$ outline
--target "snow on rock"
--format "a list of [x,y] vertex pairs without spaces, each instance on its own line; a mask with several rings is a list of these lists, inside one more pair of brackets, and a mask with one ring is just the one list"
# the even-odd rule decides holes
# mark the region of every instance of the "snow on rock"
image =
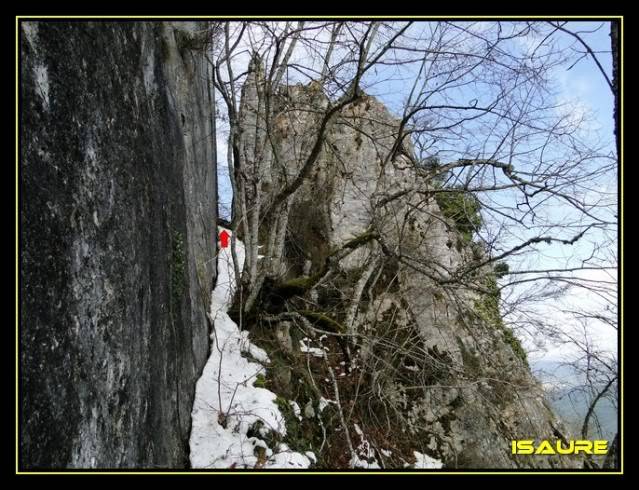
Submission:
[[313,356],[322,358],[326,357],[326,352],[319,348],[311,347],[304,342],[310,342],[310,339],[306,338],[299,341],[300,345],[300,350],[301,352],[309,354]]
[[[270,468],[308,468],[312,462],[316,461],[314,454],[309,451],[305,454],[298,453],[290,450],[286,444],[282,443],[278,445],[278,450],[266,463],[265,467]],[[309,454],[314,456],[311,458],[308,456]]]
[[321,397],[319,401],[318,408],[319,413],[320,415],[323,411],[329,404],[334,403],[335,403],[335,401],[326,399],[327,398]]
[[416,451],[412,451],[417,461],[412,465],[404,465],[419,469],[438,469],[443,467],[443,463],[441,461]]
[[303,418],[301,415],[301,410],[298,403],[292,400],[288,402],[293,410],[294,414],[300,421],[304,419]]
[[[270,360],[265,352],[250,342],[248,332],[240,330],[227,313],[232,302],[236,283],[232,255],[230,246],[220,249],[217,260],[218,268],[217,284],[212,294],[210,315],[215,327],[211,337],[211,353],[201,376],[197,383],[192,416],[192,427],[190,441],[190,459],[192,468],[308,468],[314,458],[293,451],[281,442],[274,450],[255,434],[249,438],[248,430],[259,426],[259,435],[264,437],[271,432],[284,437],[286,433],[285,419],[275,403],[276,395],[269,390],[253,386],[257,376],[265,371],[263,364],[267,364]],[[235,248],[239,271],[243,268],[245,253],[243,244],[237,239]]]
[[365,437],[363,432],[357,423],[353,425],[360,440],[359,446],[355,449],[355,453],[350,460],[350,468],[380,469],[378,462],[376,460],[374,451]]
[[374,461],[370,462],[355,455],[350,459],[350,468],[377,469],[381,469],[378,463]]

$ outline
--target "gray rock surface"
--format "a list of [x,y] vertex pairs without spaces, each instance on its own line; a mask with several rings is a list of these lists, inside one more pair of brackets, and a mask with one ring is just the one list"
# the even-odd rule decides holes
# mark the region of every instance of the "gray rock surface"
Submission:
[[25,468],[98,467],[184,467],[188,465],[188,440],[194,387],[208,354],[208,326],[205,315],[215,271],[215,144],[208,67],[203,55],[193,48],[204,25],[195,23],[22,21],[20,27],[21,89],[20,219],[21,265],[20,409],[21,463]]
[[[394,430],[410,432],[429,455],[443,461],[447,468],[543,468],[579,466],[580,460],[549,456],[511,456],[511,439],[555,440],[562,425],[549,408],[539,383],[534,379],[517,342],[498,316],[491,322],[478,319],[482,297],[470,289],[441,286],[434,278],[446,279],[477,252],[469,243],[459,246],[460,235],[443,214],[434,198],[425,197],[430,185],[425,170],[415,167],[408,154],[385,159],[394,142],[398,121],[375,97],[365,96],[342,110],[330,129],[324,149],[311,176],[293,196],[288,219],[287,241],[294,244],[294,252],[286,254],[281,269],[274,272],[285,279],[312,274],[321,268],[328,250],[336,250],[374,228],[379,238],[367,241],[339,261],[334,276],[348,279],[330,285],[339,297],[327,306],[331,316],[362,337],[358,342],[365,368],[373,375],[369,390],[377,393],[402,421]],[[289,86],[281,114],[275,117],[276,150],[284,157],[286,171],[295,176],[313,135],[313,109],[325,107],[326,99],[314,86]],[[390,329],[415,335],[403,344],[379,350]],[[406,364],[388,367],[397,360],[394,350],[407,349]],[[419,190],[385,203],[384,198],[412,189]],[[389,252],[406,260],[397,264],[388,259]],[[427,275],[409,266],[410,262],[427,271]],[[312,290],[308,304],[318,304]],[[302,265],[305,260],[314,262],[310,270]],[[275,168],[269,182],[278,180]],[[388,358],[386,365],[376,360]],[[247,134],[252,120],[247,119]],[[413,149],[406,143],[409,155]]]

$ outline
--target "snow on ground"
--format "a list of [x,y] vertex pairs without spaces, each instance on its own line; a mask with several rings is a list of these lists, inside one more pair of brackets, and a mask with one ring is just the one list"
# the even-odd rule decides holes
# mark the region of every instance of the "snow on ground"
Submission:
[[354,424],[354,428],[360,440],[360,444],[355,448],[355,452],[350,461],[350,468],[381,469],[375,457],[375,453],[358,424]]
[[413,452],[416,459],[416,463],[411,466],[417,469],[438,469],[443,467],[443,463],[441,461],[416,451]]
[[299,341],[300,347],[301,352],[309,354],[313,356],[322,358],[326,357],[326,352],[320,348],[312,347],[306,344],[306,342],[311,342],[310,338],[305,338]]
[[301,410],[298,403],[294,401],[290,400],[289,404],[293,410],[294,414],[298,420],[302,421],[303,417],[301,415]]
[[[232,303],[236,282],[230,246],[219,250],[217,262],[218,275],[216,286],[212,294],[210,315],[214,323],[214,330],[211,336],[211,354],[196,387],[195,399],[192,414],[192,427],[190,441],[190,459],[192,468],[308,468],[315,460],[315,455],[309,452],[303,454],[292,451],[286,444],[282,443],[271,449],[261,437],[273,433],[283,437],[286,433],[285,419],[275,403],[276,395],[269,390],[253,386],[258,374],[264,374],[264,364],[270,362],[265,352],[250,342],[248,332],[240,330],[226,312]],[[244,245],[237,239],[236,250],[239,271],[243,267],[245,255]],[[249,438],[248,431],[261,421],[261,428]],[[241,354],[249,354],[253,361]]]

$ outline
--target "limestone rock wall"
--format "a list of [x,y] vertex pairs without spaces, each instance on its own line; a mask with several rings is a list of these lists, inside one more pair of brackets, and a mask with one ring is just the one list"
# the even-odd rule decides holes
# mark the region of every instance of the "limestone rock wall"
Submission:
[[[368,361],[373,380],[370,389],[385,391],[381,395],[405,420],[394,429],[413,431],[422,448],[451,468],[569,467],[580,462],[554,457],[513,457],[510,453],[511,439],[554,439],[561,424],[548,407],[541,388],[517,350],[512,334],[499,318],[491,323],[478,319],[477,310],[482,297],[470,290],[441,287],[433,277],[445,278],[473,256],[471,244],[456,246],[460,237],[433,197],[410,189],[428,191],[430,184],[426,173],[415,167],[409,155],[413,151],[407,138],[403,153],[387,158],[395,139],[398,122],[378,99],[366,96],[343,109],[332,125],[315,170],[292,199],[288,221],[288,237],[298,259],[287,259],[280,272],[288,278],[315,272],[322,264],[328,250],[336,250],[374,228],[379,237],[368,241],[340,260],[335,274],[349,279],[333,285],[333,295],[338,294],[343,307],[332,303],[328,314],[354,332],[370,339],[356,341],[365,365]],[[295,176],[295,158],[308,150],[313,121],[306,115],[327,101],[313,92],[313,88],[291,87],[273,130],[280,154],[289,155],[286,170]],[[405,359],[382,376],[374,371],[384,356],[396,363],[398,356],[378,348],[392,323],[394,337],[401,331],[414,331],[417,336],[396,347],[408,350]],[[405,258],[407,263],[387,262],[382,247]],[[307,304],[318,302],[318,292],[311,291]],[[391,201],[386,197],[411,191]],[[304,260],[312,265],[304,270]]]
[[208,326],[205,315],[215,271],[215,144],[209,70],[201,52],[193,48],[204,25],[198,23],[22,21],[20,25],[21,95],[20,214],[20,290],[21,324],[20,355],[21,463],[25,468],[98,467],[186,467],[194,387],[208,354]]

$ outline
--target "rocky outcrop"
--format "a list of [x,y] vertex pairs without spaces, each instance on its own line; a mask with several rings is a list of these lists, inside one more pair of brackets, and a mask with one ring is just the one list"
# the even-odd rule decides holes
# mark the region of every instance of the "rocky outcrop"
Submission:
[[[394,146],[398,122],[378,99],[364,95],[341,111],[333,122],[315,169],[289,202],[276,222],[285,222],[286,234],[281,252],[267,242],[267,232],[260,237],[267,255],[262,267],[269,268],[260,305],[255,310],[255,329],[272,352],[287,351],[280,366],[270,368],[271,388],[294,400],[299,406],[317,406],[317,399],[334,397],[331,369],[339,374],[340,397],[352,421],[358,422],[349,429],[359,434],[361,429],[376,450],[377,461],[388,467],[403,467],[414,450],[438,459],[448,468],[545,468],[578,466],[579,461],[549,456],[524,457],[511,455],[511,439],[556,439],[564,436],[561,424],[548,407],[540,385],[531,374],[522,347],[499,314],[495,271],[484,265],[463,282],[454,279],[463,267],[486,257],[487,252],[458,227],[453,216],[446,214],[446,201],[438,199],[430,171],[416,163],[407,137],[401,149]],[[330,102],[314,84],[281,88],[271,133],[277,159],[266,153],[258,168],[264,203],[269,201],[271,188],[279,189],[296,175],[313,136],[317,118]],[[295,324],[317,347],[333,353],[325,361],[314,359],[308,364],[289,338]],[[243,109],[250,115],[259,105],[251,100],[253,75],[244,91]],[[307,449],[327,446],[307,427]],[[311,371],[320,386],[298,387]],[[324,464],[329,468],[344,465],[335,452]],[[344,443],[323,434],[332,448]],[[274,334],[266,334],[258,326],[274,328]],[[343,340],[331,344],[331,332]],[[250,125],[245,140],[253,141]],[[337,432],[344,430],[334,416]],[[248,123],[260,118],[246,117]]]
[[205,314],[215,273],[215,147],[210,78],[201,48],[203,24],[196,23],[23,21],[20,25],[21,89],[20,220],[20,293],[21,321],[20,352],[20,409],[21,463],[25,468],[98,467],[184,467],[188,465],[188,442],[195,385],[208,355],[208,327]]

